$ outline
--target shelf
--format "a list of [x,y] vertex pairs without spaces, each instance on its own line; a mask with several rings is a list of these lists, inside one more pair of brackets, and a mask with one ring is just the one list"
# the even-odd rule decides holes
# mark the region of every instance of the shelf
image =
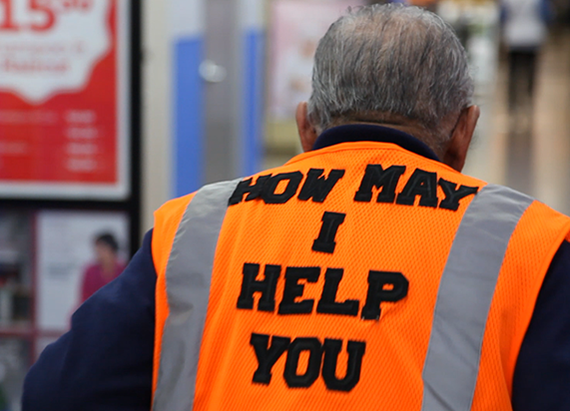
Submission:
[[0,325],[0,337],[30,337],[34,335],[34,330],[31,324],[14,324],[12,325]]

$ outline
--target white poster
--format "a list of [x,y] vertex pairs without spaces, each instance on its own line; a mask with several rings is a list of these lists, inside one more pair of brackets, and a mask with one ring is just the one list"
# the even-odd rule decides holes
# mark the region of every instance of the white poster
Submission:
[[88,298],[99,289],[113,280],[122,272],[127,262],[128,242],[128,216],[123,212],[81,212],[59,211],[42,211],[37,214],[37,296],[36,312],[37,324],[40,331],[64,331],[68,329],[71,314]]
[[319,40],[323,37],[330,25],[346,12],[348,8],[364,4],[362,0],[278,0],[272,2],[270,44],[270,114],[274,119],[285,120],[294,118],[296,107],[301,101],[307,101],[311,93],[311,79],[315,52],[317,48]]

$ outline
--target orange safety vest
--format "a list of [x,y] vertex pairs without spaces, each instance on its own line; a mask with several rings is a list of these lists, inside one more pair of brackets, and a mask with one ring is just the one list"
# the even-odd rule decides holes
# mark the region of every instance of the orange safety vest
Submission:
[[557,250],[570,231],[570,219],[518,192],[462,175],[442,163],[417,155],[391,143],[359,142],[343,143],[297,156],[283,166],[241,181],[225,182],[204,187],[195,194],[170,201],[157,211],[152,246],[157,274],[153,407],[154,411],[225,410],[451,410],[511,410],[511,389],[515,364],[545,275]]

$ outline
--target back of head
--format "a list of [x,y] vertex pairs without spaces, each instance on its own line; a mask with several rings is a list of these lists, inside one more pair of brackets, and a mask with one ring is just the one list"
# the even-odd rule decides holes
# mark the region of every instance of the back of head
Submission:
[[449,138],[460,112],[470,104],[473,92],[473,83],[469,70],[466,52],[451,27],[435,14],[417,7],[407,7],[397,4],[367,6],[353,10],[332,24],[325,36],[320,41],[315,57],[315,65],[313,73],[313,92],[308,105],[308,116],[318,133],[337,125],[355,122],[366,122],[409,125],[423,131],[416,136],[432,147],[442,147]]

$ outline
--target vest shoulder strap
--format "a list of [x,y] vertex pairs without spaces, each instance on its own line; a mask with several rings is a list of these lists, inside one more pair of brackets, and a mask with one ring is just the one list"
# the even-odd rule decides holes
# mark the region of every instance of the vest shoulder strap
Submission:
[[505,187],[494,185],[487,185],[476,196],[469,206],[461,222],[447,260],[445,269],[441,278],[433,320],[431,335],[423,372],[424,392],[422,411],[461,410],[470,410],[478,374],[481,350],[488,315],[503,261],[510,239],[521,217],[534,200],[527,196]]
[[[199,190],[189,202],[176,227],[166,266],[164,277],[166,301],[160,303],[167,312],[163,328],[157,330],[157,336],[161,339],[160,344],[155,344],[155,389],[153,395],[153,411],[183,411],[192,410],[199,354],[205,320],[208,307],[209,293],[214,256],[220,230],[227,210],[228,201],[240,180],[236,180],[206,186]],[[160,237],[157,241],[166,241]],[[160,292],[157,284],[157,296]],[[157,297],[157,310],[159,302]]]

